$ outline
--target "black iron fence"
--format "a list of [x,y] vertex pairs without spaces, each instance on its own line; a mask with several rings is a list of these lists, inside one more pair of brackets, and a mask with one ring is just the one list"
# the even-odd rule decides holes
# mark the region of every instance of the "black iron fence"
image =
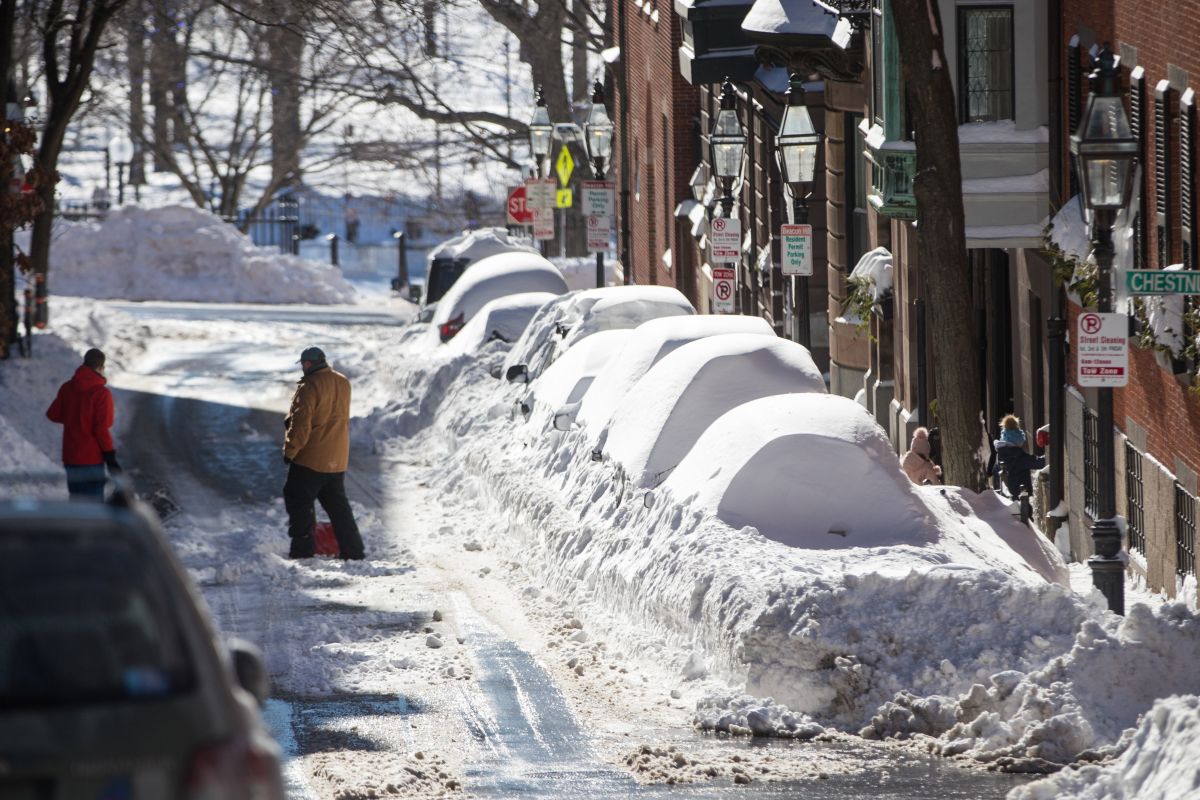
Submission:
[[1196,499],[1176,481],[1175,486],[1175,528],[1176,550],[1176,570],[1179,575],[1184,576],[1195,573],[1195,559],[1196,549],[1195,545],[1196,523]]
[[1130,550],[1145,553],[1144,488],[1142,469],[1142,455],[1127,441],[1125,447],[1125,478],[1126,512],[1128,535],[1128,545]]
[[1084,502],[1085,510],[1093,519],[1097,519],[1098,509],[1098,491],[1100,476],[1100,471],[1098,447],[1099,440],[1098,431],[1098,415],[1093,411],[1085,408],[1083,418],[1083,457],[1084,479]]

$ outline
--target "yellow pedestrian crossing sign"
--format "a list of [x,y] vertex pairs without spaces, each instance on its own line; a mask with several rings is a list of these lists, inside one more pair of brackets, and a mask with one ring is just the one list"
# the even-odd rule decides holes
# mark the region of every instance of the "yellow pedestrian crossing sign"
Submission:
[[564,143],[555,163],[555,169],[561,185],[565,187],[568,183],[573,172],[574,166],[574,162],[568,148]]

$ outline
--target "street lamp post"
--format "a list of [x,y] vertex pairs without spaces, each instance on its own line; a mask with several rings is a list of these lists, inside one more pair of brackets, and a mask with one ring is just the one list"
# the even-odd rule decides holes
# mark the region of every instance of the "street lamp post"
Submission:
[[[606,111],[604,91],[601,83],[595,82],[591,110],[584,126],[586,148],[593,163],[594,176],[598,181],[605,177],[607,161],[611,155],[614,127]],[[604,287],[605,283],[604,254],[603,249],[596,252],[596,288]]]
[[536,165],[536,178],[542,178],[546,159],[549,154],[553,129],[540,85],[536,90],[534,114],[529,125],[530,149]]
[[[807,200],[809,187],[814,180],[818,150],[822,136],[816,132],[806,105],[802,75],[793,72],[786,94],[787,100],[776,141],[778,163],[783,181],[788,185],[793,201],[792,215],[794,224],[807,224],[809,219]],[[811,348],[809,297],[809,275],[799,275],[798,313],[801,318],[800,343],[807,348]]]
[[740,176],[746,141],[736,110],[736,95],[731,82],[727,77],[722,85],[719,109],[710,138],[710,143],[714,173],[721,181],[723,193],[721,203],[725,218],[732,216],[733,204],[732,187],[734,179]]
[[131,165],[134,154],[133,144],[127,136],[119,135],[110,140],[108,149],[117,166],[118,174],[118,205],[123,205],[123,200],[125,168]]
[[[1127,206],[1132,190],[1137,148],[1119,92],[1115,57],[1106,44],[1097,57],[1097,67],[1089,78],[1091,89],[1085,112],[1078,128],[1071,138],[1070,148],[1082,186],[1084,203],[1091,214],[1091,239],[1097,266],[1099,313],[1112,312],[1113,228],[1117,213]],[[1096,517],[1091,532],[1095,553],[1088,561],[1094,584],[1105,595],[1110,611],[1124,614],[1124,561],[1121,557],[1121,534],[1116,522],[1112,387],[1098,387],[1097,394],[1099,480]]]

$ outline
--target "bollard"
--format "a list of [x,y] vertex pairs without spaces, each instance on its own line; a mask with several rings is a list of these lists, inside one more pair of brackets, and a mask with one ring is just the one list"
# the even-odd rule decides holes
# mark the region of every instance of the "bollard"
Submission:
[[1020,517],[1022,524],[1029,524],[1032,517],[1032,507],[1030,495],[1027,491],[1022,491],[1019,498],[1020,506]]
[[330,263],[334,266],[339,266],[338,241],[339,239],[337,233],[331,233],[326,236],[330,246]]
[[291,237],[291,254],[297,256],[300,254],[300,242],[301,240],[299,234],[293,234]]
[[406,240],[406,234],[402,231],[395,231],[392,236],[397,240],[398,250],[398,271],[397,278],[394,279],[392,288],[397,291],[403,291],[409,284],[407,265]]

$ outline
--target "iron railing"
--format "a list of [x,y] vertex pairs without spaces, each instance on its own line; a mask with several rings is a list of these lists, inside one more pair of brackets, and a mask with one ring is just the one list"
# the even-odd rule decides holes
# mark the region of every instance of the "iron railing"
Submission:
[[1144,492],[1142,455],[1127,441],[1125,447],[1125,478],[1126,514],[1128,533],[1128,548],[1145,554]]
[[1176,571],[1180,576],[1195,574],[1196,499],[1176,481],[1175,486],[1175,529],[1176,551]]
[[1083,424],[1084,504],[1086,513],[1096,520],[1098,513],[1098,492],[1100,477],[1100,471],[1098,447],[1099,442],[1098,431],[1098,415],[1090,409],[1085,409]]

